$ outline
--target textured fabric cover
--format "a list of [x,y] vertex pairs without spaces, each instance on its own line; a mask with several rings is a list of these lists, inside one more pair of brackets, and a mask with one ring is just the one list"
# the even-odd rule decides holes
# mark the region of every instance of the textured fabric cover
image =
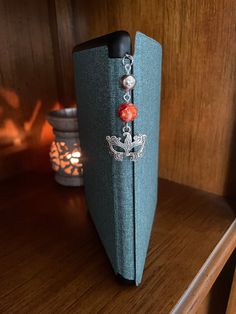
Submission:
[[160,94],[161,72],[161,66],[162,52],[160,44],[141,33],[137,33],[135,43],[134,66],[134,74],[137,80],[137,84],[134,90],[134,102],[137,106],[139,111],[139,116],[134,122],[134,134],[140,133],[147,135],[145,146],[145,152],[142,158],[134,164],[134,201],[135,223],[135,254],[136,283],[141,282],[142,275],[155,211],[157,203],[158,161],[159,128],[160,106]]
[[135,47],[135,60],[134,73],[137,79],[133,100],[139,110],[139,116],[133,124],[135,134],[140,133],[147,134],[147,140],[143,158],[134,163],[127,159],[122,162],[115,161],[109,154],[107,144],[105,139],[107,135],[122,136],[122,123],[117,117],[117,109],[119,104],[123,102],[123,91],[119,86],[118,82],[124,71],[121,60],[108,58],[108,52],[107,47],[99,47],[78,52],[73,54],[76,95],[78,107],[79,132],[84,161],[84,179],[87,204],[92,218],[107,254],[116,273],[121,275],[125,278],[140,283],[142,276],[156,204],[157,194],[157,166],[158,144],[159,106],[160,95],[161,49],[159,43],[137,32]]

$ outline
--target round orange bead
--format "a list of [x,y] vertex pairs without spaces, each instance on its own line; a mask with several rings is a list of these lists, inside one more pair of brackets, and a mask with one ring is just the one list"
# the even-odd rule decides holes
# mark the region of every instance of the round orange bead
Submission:
[[138,111],[136,107],[133,103],[124,103],[119,106],[118,113],[120,119],[125,122],[130,122],[134,120],[137,116],[138,115]]

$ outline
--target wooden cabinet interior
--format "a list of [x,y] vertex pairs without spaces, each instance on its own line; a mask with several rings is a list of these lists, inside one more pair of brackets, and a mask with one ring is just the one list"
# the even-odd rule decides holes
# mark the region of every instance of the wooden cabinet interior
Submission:
[[2,120],[0,128],[0,140],[6,126],[6,120],[13,122],[20,133],[29,131],[35,146],[39,146],[42,140],[45,113],[59,104],[69,106],[74,103],[71,51],[74,45],[97,36],[123,28],[134,36],[135,31],[139,30],[160,41],[163,47],[163,70],[160,135],[160,162],[159,173],[160,177],[219,194],[235,194],[236,172],[235,166],[236,144],[235,119],[236,115],[235,96],[235,68],[236,42],[234,38],[236,15],[236,2],[232,0],[224,0],[188,2],[180,0],[159,0],[114,1],[43,0],[38,2],[26,0],[23,5],[18,1],[1,0],[0,5],[0,36],[1,40],[0,59],[0,101]]
[[[150,291],[161,301],[156,305],[153,299],[146,302],[146,306],[171,309],[180,297],[235,218],[231,204],[227,200],[190,188],[195,188],[221,195],[236,196],[236,95],[235,91],[236,75],[236,44],[235,37],[236,15],[236,0],[203,0],[195,1],[173,0],[137,0],[133,1],[95,0],[48,0],[34,1],[0,0],[0,180],[19,171],[49,169],[48,161],[48,145],[51,139],[45,116],[49,110],[75,105],[71,51],[76,44],[116,30],[127,30],[134,37],[136,29],[159,41],[163,47],[163,65],[160,134],[159,177],[189,186],[185,187],[162,179],[160,186],[160,224],[154,230],[150,253],[145,276],[150,279],[155,289],[148,291],[147,285],[143,288],[145,299]],[[67,282],[73,297],[68,298],[67,293],[57,298],[51,291],[46,297],[45,304],[57,308],[62,299],[74,303],[74,274],[78,275],[78,265],[74,258],[78,255],[77,245],[70,251],[64,241],[55,247],[52,238],[38,237],[37,228],[31,231],[31,221],[37,225],[42,217],[49,215],[49,228],[46,237],[53,232],[54,218],[63,220],[69,213],[68,224],[72,223],[72,234],[68,236],[84,243],[93,229],[84,214],[84,197],[82,192],[66,191],[54,186],[48,177],[36,178],[30,174],[28,182],[24,176],[0,185],[3,192],[1,200],[3,245],[8,252],[0,261],[5,266],[14,261],[13,272],[4,267],[2,289],[24,294],[38,286],[45,287],[37,280],[42,268],[44,276],[51,273],[51,256],[65,257],[62,265],[68,266],[66,276],[61,270],[61,264],[56,262],[55,283],[49,280],[46,285],[58,288],[62,282]],[[92,233],[91,251],[80,248],[85,257],[91,252],[95,257],[88,266],[91,272],[87,272],[89,279],[83,273],[78,276],[76,285],[82,282],[89,287],[94,287],[94,277],[98,285],[104,280],[104,290],[111,300],[119,291],[119,298],[124,304],[134,292],[123,292],[123,288],[114,286],[107,263],[99,250],[96,236]],[[48,197],[57,207],[49,206],[39,183],[45,181],[49,186]],[[14,259],[27,259],[25,252],[30,255],[27,263],[22,263],[22,279]],[[15,289],[15,283],[24,280],[23,276],[32,271],[32,280]],[[80,231],[69,216],[78,210]],[[199,251],[193,263],[189,260],[192,246]],[[32,293],[28,306],[39,306],[38,299]],[[2,306],[19,306],[11,302],[11,293]],[[235,228],[229,246],[231,252],[235,246]],[[45,256],[36,246],[45,240]],[[57,197],[58,192],[68,204],[63,208]],[[17,219],[23,212],[24,229]],[[13,251],[8,251],[17,241],[21,244]],[[223,254],[221,269],[229,256]],[[36,204],[36,215],[32,214],[32,203]],[[178,274],[176,266],[187,268]],[[98,289],[91,288],[93,300]],[[53,252],[47,253],[48,240]],[[232,296],[228,306],[229,312],[233,305]],[[92,306],[90,298],[81,300]],[[19,229],[23,238],[15,236]],[[41,213],[40,203],[47,212]],[[180,222],[176,217],[173,212],[180,215]],[[37,192],[41,201],[37,205]],[[194,304],[192,298],[186,306]],[[21,214],[16,209],[19,203]],[[230,295],[235,294],[235,285]],[[176,245],[171,252],[171,244]],[[204,233],[209,235],[207,242]],[[11,216],[11,209],[16,216]],[[8,230],[13,231],[9,237]],[[175,280],[169,278],[170,273]],[[116,306],[120,307],[118,300]]]

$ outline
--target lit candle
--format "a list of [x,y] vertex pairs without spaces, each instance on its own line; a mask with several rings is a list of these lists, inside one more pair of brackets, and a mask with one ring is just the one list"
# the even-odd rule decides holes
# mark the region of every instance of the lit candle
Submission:
[[73,151],[72,153],[67,155],[67,157],[73,165],[81,165],[83,164],[79,164],[79,158],[81,157],[81,153],[78,151]]
[[81,149],[79,144],[78,129],[76,114],[76,109],[62,109],[64,110],[53,111],[48,114],[48,120],[54,128],[55,140],[52,142],[50,150],[50,158],[53,170],[55,171],[55,178],[57,182],[63,185],[79,186],[83,184],[83,169]]

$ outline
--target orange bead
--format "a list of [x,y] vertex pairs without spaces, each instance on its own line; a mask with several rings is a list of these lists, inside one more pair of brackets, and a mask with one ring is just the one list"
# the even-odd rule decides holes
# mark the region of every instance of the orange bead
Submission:
[[138,115],[138,111],[136,107],[133,103],[124,103],[119,106],[118,113],[120,119],[125,122],[130,122],[134,120],[137,116]]

